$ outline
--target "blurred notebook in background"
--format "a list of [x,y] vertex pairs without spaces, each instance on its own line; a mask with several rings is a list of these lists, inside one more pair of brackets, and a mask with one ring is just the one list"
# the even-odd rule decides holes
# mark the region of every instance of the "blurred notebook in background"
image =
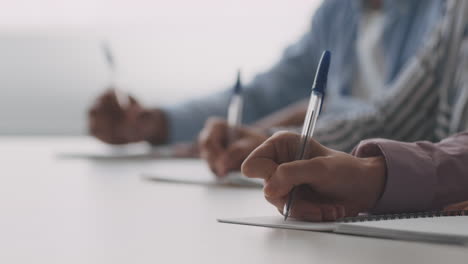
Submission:
[[209,185],[220,185],[244,187],[255,187],[259,188],[263,187],[263,180],[259,179],[251,179],[246,177],[239,172],[235,172],[229,173],[225,178],[217,178],[209,169],[205,161],[197,159],[170,159],[166,160],[156,161],[154,165],[154,169],[151,171],[141,173],[142,177],[151,181],[160,182],[184,184]]
[[145,142],[120,145],[110,145],[98,142],[92,144],[73,145],[73,147],[65,147],[59,150],[56,150],[56,156],[65,159],[80,159],[103,160],[121,160],[144,159],[184,158],[196,156],[191,145],[186,144],[159,146],[152,146]]

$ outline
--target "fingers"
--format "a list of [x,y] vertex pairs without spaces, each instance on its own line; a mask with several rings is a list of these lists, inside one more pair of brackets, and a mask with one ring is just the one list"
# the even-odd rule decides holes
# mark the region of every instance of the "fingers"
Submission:
[[286,195],[291,191],[294,186],[299,186],[305,184],[311,187],[317,186],[323,183],[327,178],[328,165],[325,161],[326,158],[319,157],[311,160],[303,160],[286,163],[279,165],[274,173],[268,179],[265,183],[265,195],[271,197],[281,197]]
[[112,129],[113,123],[118,121],[122,116],[122,111],[119,106],[114,92],[113,90],[109,90],[99,97],[89,111],[89,132],[93,135],[104,141],[110,140]]
[[258,142],[249,138],[245,138],[237,141],[228,146],[228,147],[215,162],[216,171],[219,176],[225,176],[229,171],[236,170],[240,170],[242,162],[244,161],[251,152],[253,150],[258,146]]
[[119,106],[116,94],[114,89],[109,89],[100,96],[99,96],[95,102],[93,108],[92,106],[92,110],[96,110],[99,112],[105,111],[109,111],[113,112],[122,111]]
[[[326,220],[331,221],[336,219],[336,214],[334,211],[334,207],[327,205],[323,205],[315,204],[311,202],[304,200],[295,200],[291,208],[290,217],[301,220],[317,222],[326,221],[325,217],[329,217]],[[334,218],[330,218],[334,216]]]
[[[312,200],[298,199],[294,199],[292,206],[290,210],[290,217],[300,220],[316,222],[327,221],[335,221],[342,218],[346,216],[345,207],[339,204],[318,202]],[[284,205],[287,201],[287,197],[277,198],[279,199],[274,198],[266,197],[267,200],[275,206],[278,210],[280,214],[282,214]]]
[[90,134],[107,143],[114,144],[124,144],[136,141],[140,141],[140,133],[141,128],[135,128],[138,122],[147,117],[147,115],[143,108],[142,109],[135,98],[129,96],[129,104],[124,110],[120,106],[114,89],[109,89],[99,97],[89,111],[88,125]]
[[242,165],[242,171],[245,176],[252,178],[259,178],[267,180],[271,177],[281,163],[290,161],[294,159],[292,153],[294,153],[300,138],[297,134],[285,132],[281,132],[275,134],[254,150],[247,158]]
[[231,170],[236,170],[240,169],[242,163],[249,154],[254,149],[266,139],[266,136],[249,128],[241,127],[236,129],[236,140],[227,147],[230,129],[226,121],[218,118],[212,118],[207,121],[205,126],[199,136],[199,144],[200,154],[207,162],[211,170],[218,176],[224,176]]
[[206,123],[204,128],[200,133],[198,141],[199,148],[201,157],[206,160],[211,170],[216,173],[216,168],[215,163],[218,158],[224,150],[227,139],[227,134],[228,130],[227,123],[223,120],[216,118],[210,118]]
[[228,130],[227,123],[223,120],[216,118],[210,118],[206,123],[204,128],[200,133],[198,143],[199,141],[199,146],[202,153],[202,156],[206,155],[210,155],[217,154],[224,149],[227,139],[227,134]]
[[274,197],[269,197],[265,195],[265,199],[271,204],[276,207],[279,213],[282,214],[283,214],[283,210],[284,206],[287,201],[288,197],[286,196],[282,197],[278,197],[272,198]]
[[[245,175],[252,178],[257,178],[268,179],[272,176],[276,169],[280,164],[287,163],[296,160],[301,137],[297,134],[288,132],[279,132],[272,136],[251,153],[242,166],[242,170]],[[306,151],[308,157],[312,157],[325,156],[329,154],[330,150],[313,140],[308,141]]]
[[342,205],[335,205],[336,210],[337,214],[337,219],[340,219],[346,217],[346,211],[344,206]]
[[468,201],[458,203],[449,205],[444,208],[444,211],[453,211],[464,210],[468,210]]

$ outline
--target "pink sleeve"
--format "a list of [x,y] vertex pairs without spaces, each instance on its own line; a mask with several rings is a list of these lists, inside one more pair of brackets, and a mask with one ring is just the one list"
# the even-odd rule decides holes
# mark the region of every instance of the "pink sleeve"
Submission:
[[468,200],[468,131],[445,139],[437,144],[425,141],[409,143],[380,139],[365,140],[356,147],[352,154],[358,157],[384,156],[387,168],[387,176],[385,189],[380,199],[372,212],[377,214],[386,213],[412,212],[417,211],[438,210],[449,204],[462,201]]

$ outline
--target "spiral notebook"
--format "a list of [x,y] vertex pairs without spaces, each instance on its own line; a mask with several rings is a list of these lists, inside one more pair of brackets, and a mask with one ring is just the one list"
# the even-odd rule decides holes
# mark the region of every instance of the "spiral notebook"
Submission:
[[327,222],[317,223],[298,221],[293,219],[284,221],[282,216],[255,217],[243,218],[218,219],[218,222],[224,223],[288,229],[329,232],[353,235],[403,240],[420,241],[438,243],[468,245],[468,211],[461,211],[441,212],[429,212],[401,214],[363,216],[345,218],[336,222]]

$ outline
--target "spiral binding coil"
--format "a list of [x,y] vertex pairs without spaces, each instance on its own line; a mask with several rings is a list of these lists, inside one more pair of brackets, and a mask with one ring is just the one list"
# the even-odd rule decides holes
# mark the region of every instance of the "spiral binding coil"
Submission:
[[459,216],[468,215],[468,210],[458,210],[454,211],[436,211],[420,212],[408,213],[394,214],[374,215],[370,215],[351,217],[347,217],[340,220],[337,222],[346,223],[362,222],[371,221],[394,220],[402,219],[421,218],[438,217],[442,217]]

